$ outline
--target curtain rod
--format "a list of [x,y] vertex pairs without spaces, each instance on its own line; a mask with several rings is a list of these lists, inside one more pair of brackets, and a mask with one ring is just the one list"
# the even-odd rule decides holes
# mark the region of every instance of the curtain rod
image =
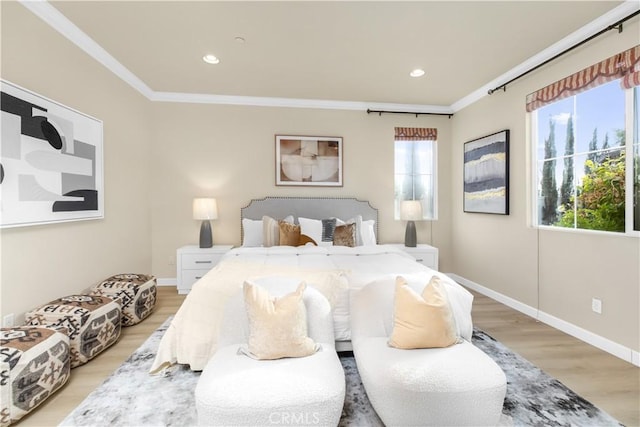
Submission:
[[506,91],[506,86],[511,83],[530,73],[554,60],[578,47],[607,32],[616,28],[620,34],[623,30],[623,23],[639,14],[640,14],[640,10],[639,10],[612,24],[589,37],[579,42],[532,68],[526,71],[506,82],[488,91],[489,96],[499,89]]
[[379,115],[386,114],[411,114],[416,116],[417,117],[420,115],[431,115],[448,116],[450,119],[453,115],[453,113],[443,113],[421,112],[398,111],[375,110],[372,110],[368,109],[366,110],[367,114],[374,113],[378,113]]

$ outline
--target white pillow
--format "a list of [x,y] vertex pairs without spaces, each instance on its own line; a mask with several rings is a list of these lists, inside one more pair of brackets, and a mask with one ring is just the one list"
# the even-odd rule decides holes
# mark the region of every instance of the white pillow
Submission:
[[242,247],[259,247],[263,245],[263,224],[262,220],[253,220],[244,218],[246,219],[242,219],[243,233],[243,240]]
[[360,231],[361,236],[363,245],[375,245],[377,244],[375,232],[375,220],[367,220],[362,222],[362,227]]
[[301,227],[301,234],[307,235],[311,238],[317,243],[322,241],[322,221],[308,218],[299,217],[298,220],[299,224]]

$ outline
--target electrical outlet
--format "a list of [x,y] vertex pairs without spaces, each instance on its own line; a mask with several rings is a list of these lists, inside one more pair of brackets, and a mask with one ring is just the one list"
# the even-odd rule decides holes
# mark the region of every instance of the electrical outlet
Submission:
[[176,262],[176,260],[175,255],[170,255],[169,258],[168,264],[171,266],[175,266]]
[[592,298],[592,311],[598,314],[602,314],[602,302],[600,299],[596,298]]
[[14,315],[12,312],[11,314],[5,315],[3,318],[2,323],[2,327],[8,328],[14,326]]

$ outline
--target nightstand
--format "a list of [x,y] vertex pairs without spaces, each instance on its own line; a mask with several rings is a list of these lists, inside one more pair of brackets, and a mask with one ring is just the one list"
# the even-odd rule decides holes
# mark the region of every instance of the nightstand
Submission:
[[232,245],[215,245],[210,248],[201,248],[197,245],[187,245],[178,249],[176,258],[177,262],[177,289],[179,294],[188,294],[193,284],[217,264],[221,259],[232,247]]
[[405,251],[414,257],[416,261],[434,270],[438,270],[438,249],[432,246],[424,244],[419,244],[415,247],[407,247],[403,244],[392,244],[391,246],[397,247]]

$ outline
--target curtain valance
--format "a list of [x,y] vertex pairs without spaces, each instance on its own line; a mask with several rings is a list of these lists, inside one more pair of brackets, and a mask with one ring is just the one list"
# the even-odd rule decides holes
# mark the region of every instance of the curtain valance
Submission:
[[396,127],[395,130],[395,140],[410,141],[437,140],[437,128],[418,128]]
[[526,111],[530,112],[549,104],[606,83],[620,79],[622,88],[628,88],[640,85],[640,45],[636,46],[606,59],[528,95],[526,99]]

